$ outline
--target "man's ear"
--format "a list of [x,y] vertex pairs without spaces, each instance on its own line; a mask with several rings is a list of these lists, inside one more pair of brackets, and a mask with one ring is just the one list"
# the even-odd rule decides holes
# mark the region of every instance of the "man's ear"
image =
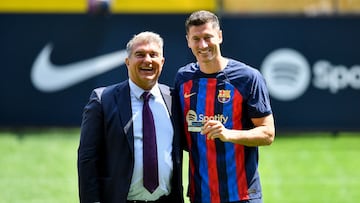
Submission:
[[219,43],[220,45],[223,41],[222,30],[217,31],[220,33],[218,33],[219,37]]
[[188,35],[184,36],[186,37],[188,48],[192,48],[191,47],[189,43],[189,39]]
[[129,61],[128,57],[126,58],[125,59],[125,63],[128,68],[129,65]]

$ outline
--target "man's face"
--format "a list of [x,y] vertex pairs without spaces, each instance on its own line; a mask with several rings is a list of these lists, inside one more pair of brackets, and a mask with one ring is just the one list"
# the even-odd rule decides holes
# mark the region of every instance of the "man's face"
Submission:
[[220,51],[220,45],[222,42],[222,34],[221,30],[214,28],[213,27],[211,23],[206,23],[206,24],[198,26],[192,26],[190,27],[186,37],[187,38],[188,46],[192,51],[198,62],[203,63],[211,62],[213,60],[218,59],[216,58],[221,56]]
[[125,60],[128,70],[129,77],[135,84],[144,89],[147,90],[151,89],[157,81],[161,73],[165,58],[163,56],[162,49],[155,43],[139,42],[134,44],[132,52],[130,56]]

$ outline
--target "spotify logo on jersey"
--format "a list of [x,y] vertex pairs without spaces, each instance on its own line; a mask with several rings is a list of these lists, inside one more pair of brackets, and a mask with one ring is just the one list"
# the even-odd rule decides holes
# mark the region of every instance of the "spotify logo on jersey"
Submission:
[[309,85],[311,80],[311,76],[310,67],[306,59],[298,52],[292,49],[283,48],[285,49],[278,49],[272,52],[267,56],[265,58],[261,66],[261,71],[266,81],[269,91],[270,95],[276,99],[286,101],[293,100],[299,97],[305,92]]

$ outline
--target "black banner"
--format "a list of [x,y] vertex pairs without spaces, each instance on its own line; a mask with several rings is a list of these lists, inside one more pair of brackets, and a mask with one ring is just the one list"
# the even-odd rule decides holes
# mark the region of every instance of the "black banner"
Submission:
[[[147,30],[159,33],[165,40],[165,64],[160,81],[171,86],[177,69],[195,59],[186,44],[184,22],[187,15],[178,14],[170,15],[122,15],[94,16],[79,14],[0,14],[0,48],[1,64],[0,85],[1,91],[0,114],[0,127],[46,126],[79,126],[83,107],[87,101],[92,88],[116,83],[127,78],[127,72],[124,62],[124,51],[127,41],[136,33]],[[260,70],[263,74],[269,86],[276,123],[278,130],[360,130],[360,120],[356,118],[360,113],[360,52],[356,50],[360,45],[360,17],[319,17],[315,18],[297,17],[263,17],[221,16],[224,41],[222,45],[222,55],[240,60]]]

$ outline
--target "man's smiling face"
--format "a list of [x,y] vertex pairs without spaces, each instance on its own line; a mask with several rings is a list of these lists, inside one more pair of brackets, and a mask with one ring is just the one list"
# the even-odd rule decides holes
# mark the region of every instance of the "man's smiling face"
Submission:
[[165,60],[163,56],[163,52],[161,48],[155,43],[151,42],[139,42],[133,45],[133,49],[130,56],[125,60],[128,70],[129,77],[135,84],[144,89],[147,90],[151,89],[157,81],[161,73],[163,65]]

